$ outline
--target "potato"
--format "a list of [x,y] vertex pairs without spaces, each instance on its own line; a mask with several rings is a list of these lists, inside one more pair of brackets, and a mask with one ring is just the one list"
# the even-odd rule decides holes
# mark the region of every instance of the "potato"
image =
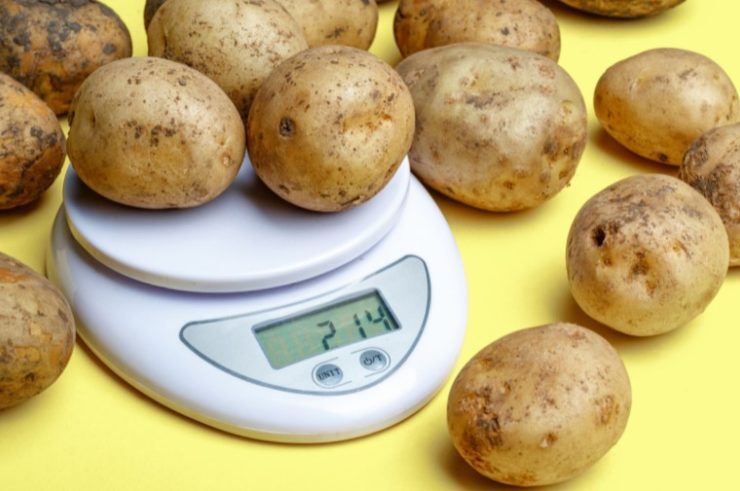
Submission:
[[154,15],[159,8],[166,0],[146,0],[144,10],[144,25],[147,29]]
[[362,49],[368,49],[374,40],[378,21],[378,9],[375,0],[277,0],[293,17],[301,27],[309,47],[313,47],[330,44],[346,45]]
[[527,51],[480,43],[461,43],[417,52],[396,66],[413,95],[416,112],[416,130],[409,158],[414,172],[424,183],[451,198],[471,206],[492,211],[514,211],[537,206],[560,191],[572,178],[585,146],[587,135],[585,103],[577,86],[567,73],[552,60]]
[[631,408],[631,389],[629,377],[618,354],[605,339],[590,330],[569,323],[555,323],[517,331],[505,336],[485,347],[468,362],[457,376],[448,395],[447,418],[449,433],[458,452],[476,471],[493,480],[519,486],[540,486],[564,481],[581,473],[598,460],[619,440],[626,426]]
[[8,75],[0,74],[0,210],[14,208],[35,201],[54,181],[61,169],[65,158],[65,141],[63,132],[53,111],[35,94]]
[[413,136],[414,124],[413,101],[403,81],[388,64],[366,51],[344,46],[322,46],[302,52],[279,65],[259,89],[249,116],[247,132],[248,149],[255,172],[266,185],[282,198],[300,207],[316,211],[332,212],[347,209],[363,203],[379,192],[391,178],[407,153]]
[[115,60],[132,55],[132,43],[128,29],[114,11],[100,2],[89,0],[64,1],[60,0],[30,1],[18,0],[0,0],[0,71],[10,75],[28,87],[50,106],[57,115],[66,113],[73,95],[84,79],[98,67]]
[[740,111],[737,90],[728,76],[715,62],[700,54],[680,49],[661,48],[645,51],[614,64],[599,78],[594,95],[594,108],[597,117],[607,132],[617,141],[633,152],[643,157],[666,164],[679,165],[690,144],[703,133],[714,127],[740,121]]
[[16,405],[40,393],[52,384],[64,370],[72,353],[75,340],[75,323],[69,304],[57,288],[45,278],[18,261],[0,252],[0,410]]
[[437,47],[460,42],[484,42],[523,49],[543,55],[557,61],[560,53],[560,34],[557,20],[550,10],[535,0],[521,0],[514,2],[503,0],[400,0],[394,21],[394,34],[399,50],[404,57],[427,48]]
[[727,273],[729,258],[728,238],[719,215],[701,194],[677,178],[655,174],[644,174],[623,179],[596,194],[583,205],[572,223],[567,241],[566,266],[571,292],[578,305],[592,318],[621,332],[636,336],[651,336],[671,331],[687,323],[703,312],[719,290]]
[[678,5],[684,2],[684,0],[559,0],[563,3],[580,10],[598,15],[621,18],[632,18],[653,15]]
[[245,150],[244,127],[237,110],[223,91],[209,78],[188,66],[160,58],[137,57],[113,62],[98,69],[83,84],[73,100],[69,116],[70,124],[67,147],[71,163],[81,180],[100,195],[119,203],[142,208],[182,208],[200,205],[218,196],[234,180],[242,162]]
[[679,169],[678,177],[699,191],[717,210],[725,226],[730,242],[730,266],[740,266],[740,124],[734,124],[716,128],[705,133],[690,146]]
[[299,25],[275,0],[252,1],[246,0],[171,0],[162,5],[154,16],[147,30],[150,56],[162,57],[185,64],[205,74],[216,82],[233,101],[245,122],[255,93],[268,74],[282,61],[308,47]]

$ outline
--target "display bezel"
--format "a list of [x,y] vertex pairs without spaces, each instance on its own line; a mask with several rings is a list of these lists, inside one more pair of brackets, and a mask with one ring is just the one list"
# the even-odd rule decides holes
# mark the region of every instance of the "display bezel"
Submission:
[[[425,331],[431,308],[431,280],[427,264],[418,255],[405,255],[360,279],[302,300],[233,315],[186,322],[180,332],[180,339],[192,352],[213,366],[243,380],[263,387],[291,393],[327,396],[337,396],[367,390],[396,373],[407,361]],[[394,316],[404,327],[393,336],[380,336],[371,341],[335,351],[326,356],[309,359],[279,370],[271,367],[257,343],[252,330],[255,325],[300,311],[310,310],[326,303],[373,288],[380,289],[385,300],[390,298]],[[329,388],[318,388],[311,376],[313,368],[325,362],[341,363],[346,375],[346,382]],[[357,362],[357,356],[364,348],[376,348],[387,352],[391,361],[387,370],[370,374]]]

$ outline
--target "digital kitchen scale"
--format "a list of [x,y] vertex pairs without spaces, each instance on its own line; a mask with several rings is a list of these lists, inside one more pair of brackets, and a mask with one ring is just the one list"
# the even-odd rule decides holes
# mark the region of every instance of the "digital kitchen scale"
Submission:
[[348,439],[381,430],[416,412],[433,397],[450,374],[464,338],[467,313],[467,290],[460,255],[444,217],[422,185],[412,176],[406,159],[384,190],[362,205],[339,213],[315,213],[292,206],[271,193],[256,177],[247,159],[235,181],[218,199],[197,208],[180,210],[140,210],[112,203],[88,189],[69,166],[64,183],[64,203],[55,219],[47,264],[48,276],[57,283],[72,305],[81,337],[100,359],[137,389],[176,411],[223,430],[248,437],[281,442],[321,442]]

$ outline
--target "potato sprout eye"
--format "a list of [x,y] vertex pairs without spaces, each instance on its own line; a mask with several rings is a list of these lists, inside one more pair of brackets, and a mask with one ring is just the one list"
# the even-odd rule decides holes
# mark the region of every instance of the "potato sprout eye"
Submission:
[[292,137],[295,132],[295,124],[293,120],[289,118],[285,117],[280,120],[279,129],[280,134],[285,137]]
[[597,247],[602,247],[604,244],[606,237],[606,233],[602,227],[598,227],[593,233],[593,239]]

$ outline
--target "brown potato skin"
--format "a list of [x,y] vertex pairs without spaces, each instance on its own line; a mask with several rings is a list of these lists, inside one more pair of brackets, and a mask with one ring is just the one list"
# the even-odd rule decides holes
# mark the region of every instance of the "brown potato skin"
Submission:
[[591,13],[603,16],[621,18],[631,18],[647,16],[656,14],[683,3],[686,0],[559,0],[563,3],[580,10]]
[[65,159],[65,138],[59,123],[53,111],[35,94],[8,75],[0,74],[0,210],[15,208],[36,201],[45,190],[49,188],[59,174]]
[[271,0],[169,0],[157,10],[148,28],[147,33],[149,55],[164,58],[185,64],[203,73],[216,82],[231,99],[246,123],[250,106],[257,90],[264,80],[279,63],[308,47],[300,27],[278,2]]
[[392,177],[408,151],[413,137],[414,123],[413,101],[400,76],[385,62],[366,51],[344,46],[323,46],[304,51],[279,65],[259,89],[249,116],[247,134],[249,154],[256,174],[279,196],[297,206],[316,211],[331,212],[347,209],[363,203],[379,192]]
[[454,445],[462,457],[479,473],[498,482],[519,486],[537,486],[558,483],[580,474],[602,457],[621,437],[628,421],[632,400],[629,376],[618,354],[606,340],[592,331],[574,324],[556,323],[513,332],[486,346],[469,361],[457,376],[448,395],[447,414],[448,429]]
[[301,27],[309,47],[333,44],[344,45],[367,50],[374,40],[378,21],[378,10],[376,0],[277,0],[298,23]]
[[400,0],[394,20],[394,36],[400,52],[405,57],[422,50],[462,42],[484,42],[531,51],[558,61],[560,52],[560,35],[558,23],[553,13],[546,7],[535,0],[521,0],[514,2],[502,0]]
[[624,178],[596,194],[583,205],[572,223],[567,240],[566,267],[572,296],[584,312],[594,319],[616,330],[635,336],[652,336],[673,330],[689,322],[703,312],[719,290],[727,273],[729,261],[728,237],[720,217],[708,201],[697,191],[677,178],[658,174],[645,174]]
[[424,44],[430,24],[433,19],[436,8],[443,4],[447,0],[418,0],[414,1],[400,0],[394,18],[394,24],[393,26],[395,42],[402,56],[405,57],[415,52],[423,49]]
[[145,30],[150,25],[151,20],[159,8],[167,0],[146,0],[144,10],[144,22]]
[[244,127],[238,112],[226,94],[209,78],[188,66],[161,58],[136,57],[117,61],[101,67],[85,81],[72,102],[67,148],[71,163],[81,180],[100,195],[119,203],[135,207],[156,209],[194,207],[210,201],[223,192],[235,178],[242,162],[245,150]]
[[8,408],[25,401],[43,391],[55,381],[65,368],[72,354],[75,340],[75,323],[69,304],[57,288],[45,278],[20,262],[0,252],[0,409]]
[[685,50],[672,48],[658,48],[645,51],[621,61],[608,68],[598,81],[594,94],[594,109],[597,117],[607,132],[616,140],[634,153],[657,162],[678,166],[690,144],[703,133],[714,127],[740,121],[740,107],[737,90],[729,77],[720,66],[706,56]]
[[126,26],[113,10],[100,2],[89,0],[53,0],[39,1],[17,0],[0,0],[0,71],[10,75],[28,87],[50,106],[57,115],[65,114],[75,92],[86,77],[98,67],[115,60],[132,56],[132,44],[130,34]]
[[501,212],[517,211],[537,206],[563,189],[574,175],[587,140],[586,108],[580,91],[570,76],[552,60],[527,51],[482,43],[459,43],[414,53],[396,66],[413,96],[416,113],[416,129],[409,157],[413,171],[425,184],[455,200],[480,209]]
[[699,137],[689,148],[679,169],[678,177],[699,191],[716,209],[723,221],[730,241],[730,267],[740,266],[740,124],[732,124],[713,129]]

